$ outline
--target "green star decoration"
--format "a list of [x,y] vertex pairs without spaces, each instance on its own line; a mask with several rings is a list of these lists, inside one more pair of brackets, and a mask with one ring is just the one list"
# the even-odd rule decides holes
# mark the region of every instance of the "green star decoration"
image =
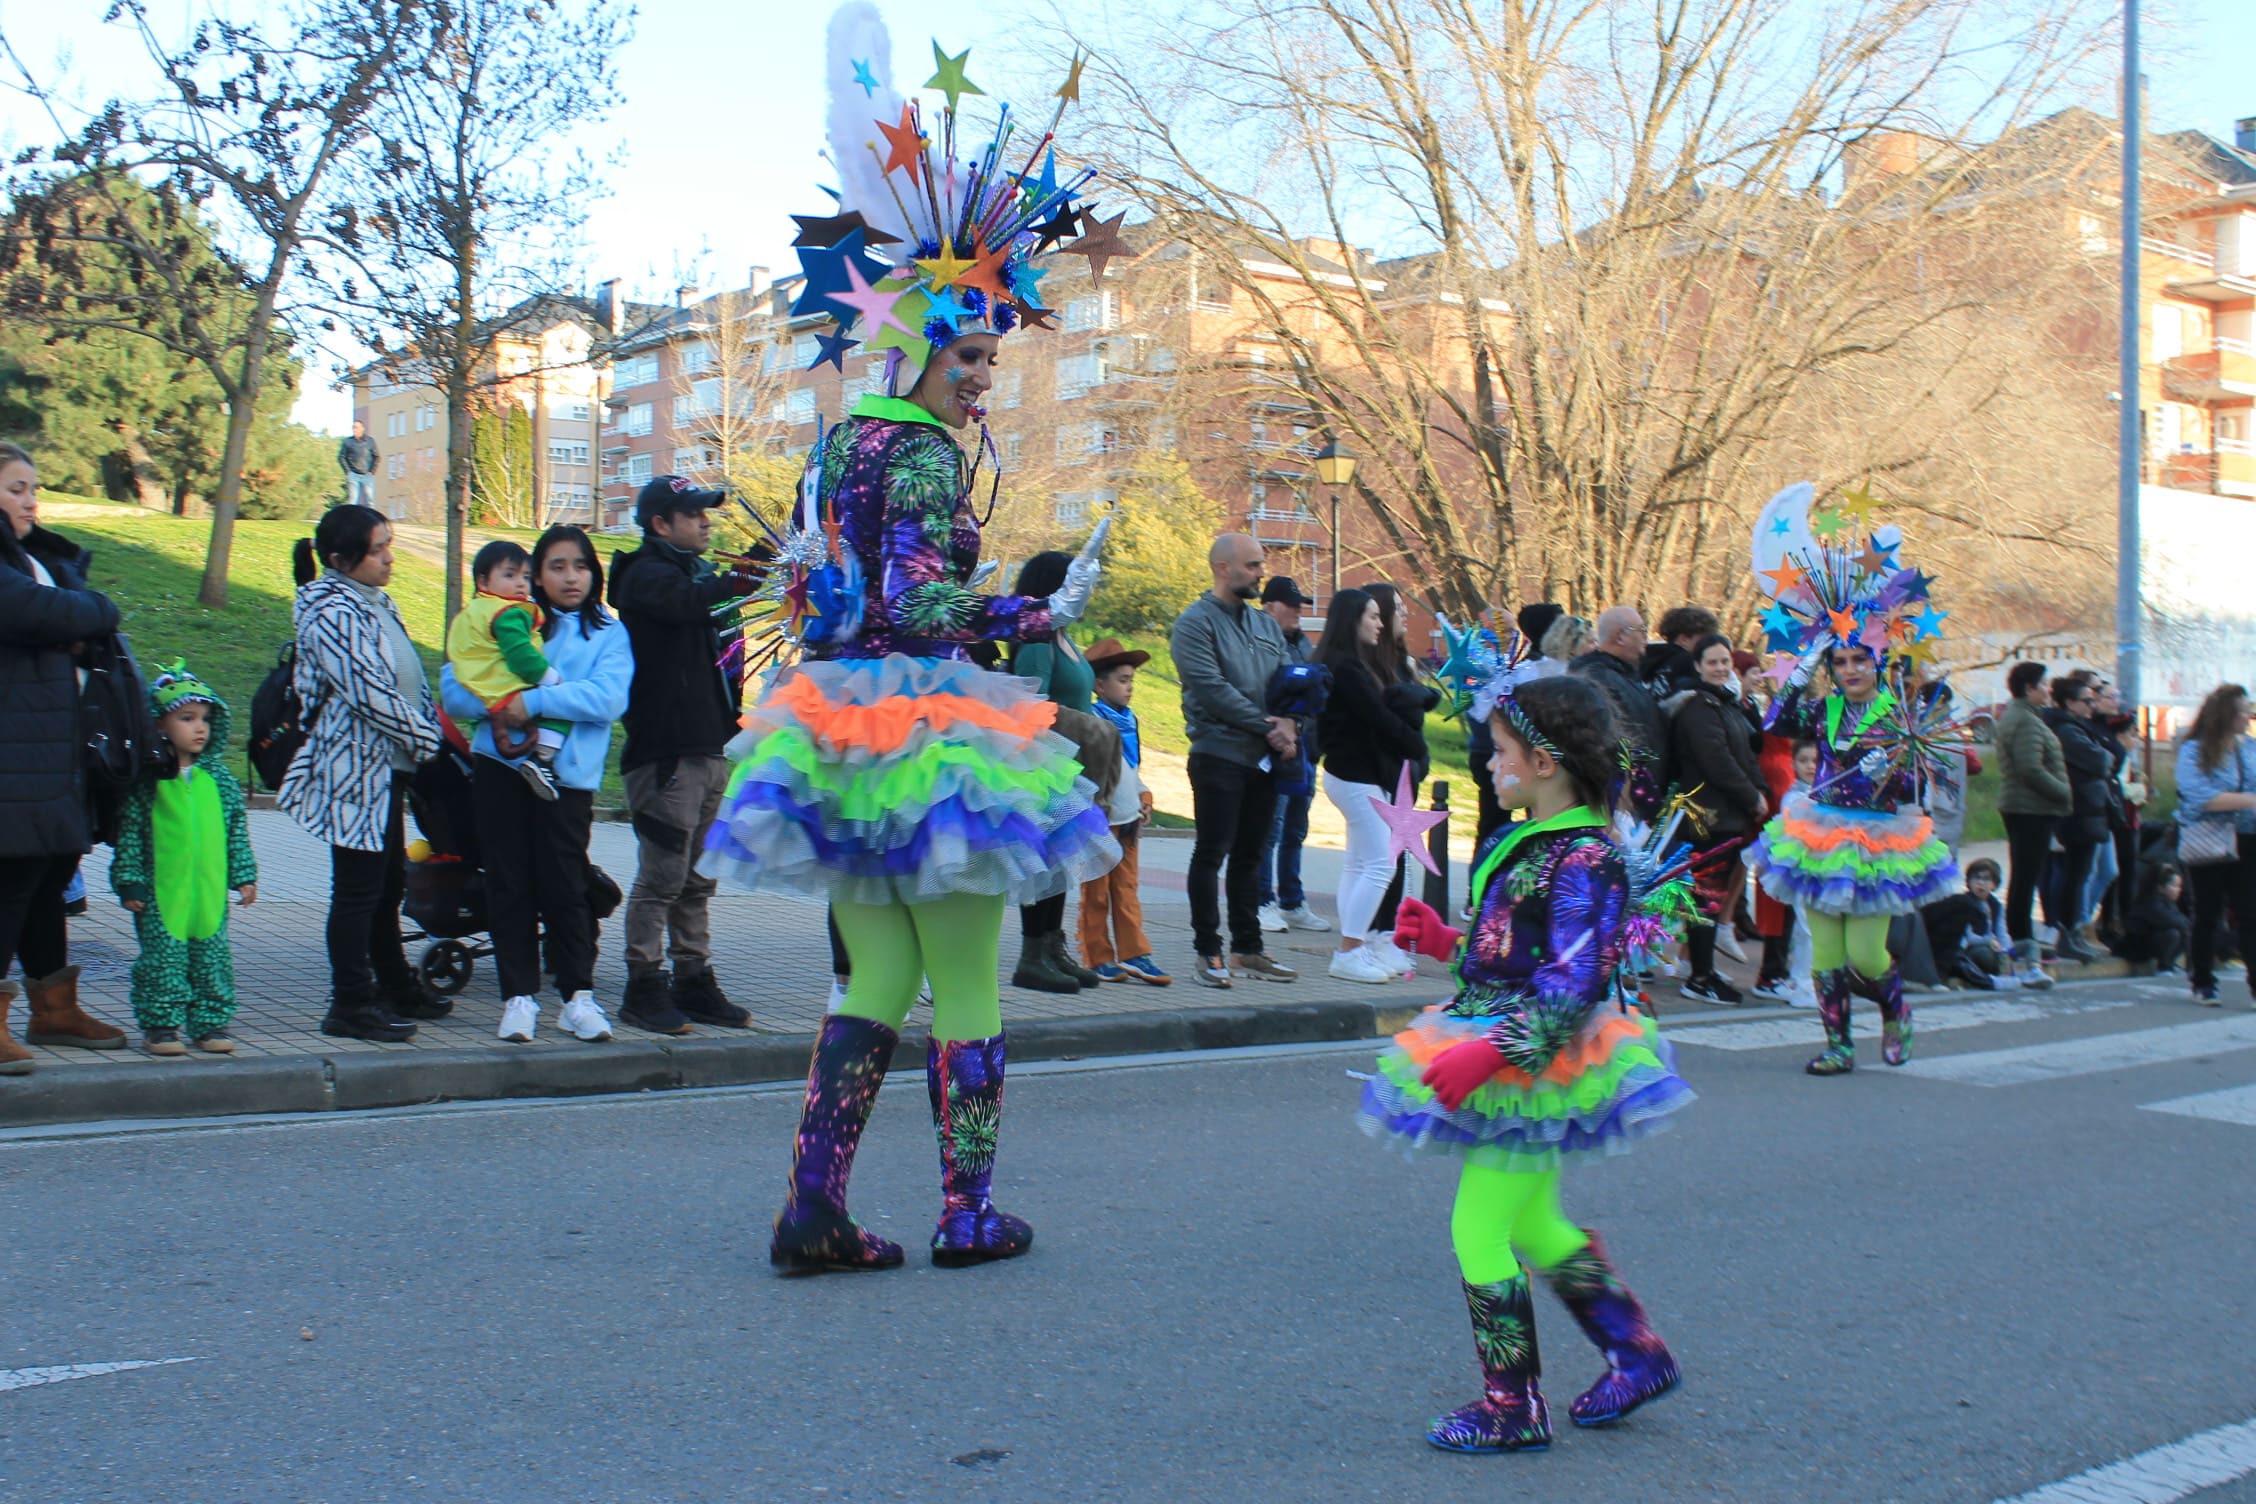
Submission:
[[1848,530],[1849,521],[1839,510],[1825,509],[1816,513],[1811,522],[1812,535],[1820,539],[1831,539]]
[[985,91],[969,81],[964,72],[970,49],[952,58],[943,52],[938,42],[932,44],[936,65],[936,74],[922,87],[939,90],[947,96],[949,111],[956,111],[960,96],[964,94],[984,95]]

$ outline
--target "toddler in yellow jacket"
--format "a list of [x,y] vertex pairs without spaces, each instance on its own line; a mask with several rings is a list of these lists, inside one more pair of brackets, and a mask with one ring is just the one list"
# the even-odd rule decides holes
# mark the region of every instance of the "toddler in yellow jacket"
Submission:
[[[475,595],[448,627],[445,652],[458,683],[494,713],[528,689],[558,681],[541,647],[544,615],[531,598],[531,555],[515,542],[496,540],[483,546],[473,560]],[[492,727],[495,749],[508,758],[532,754],[517,766],[540,799],[554,801],[559,793],[552,765],[570,727],[559,721],[533,721],[531,744],[496,719]]]

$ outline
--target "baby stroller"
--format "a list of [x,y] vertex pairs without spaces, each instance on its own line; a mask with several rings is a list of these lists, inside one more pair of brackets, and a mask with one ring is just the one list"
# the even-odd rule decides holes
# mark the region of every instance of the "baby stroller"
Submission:
[[[419,980],[432,994],[449,998],[465,990],[478,959],[491,957],[484,875],[476,828],[469,753],[456,743],[460,734],[449,724],[449,738],[438,755],[418,768],[410,787],[407,804],[428,850],[407,864],[403,915],[420,929],[403,937],[408,943],[427,942],[414,967]],[[591,918],[599,924],[616,911],[624,896],[618,884],[591,861],[586,868]]]

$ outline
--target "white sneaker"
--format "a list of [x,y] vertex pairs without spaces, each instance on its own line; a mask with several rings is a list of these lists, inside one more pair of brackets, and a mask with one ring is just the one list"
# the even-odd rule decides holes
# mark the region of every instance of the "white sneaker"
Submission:
[[1266,932],[1284,932],[1290,927],[1282,910],[1274,903],[1261,905],[1258,914],[1260,928]]
[[1785,999],[1786,1005],[1792,1008],[1806,1010],[1815,1010],[1819,1005],[1813,990],[1797,989],[1787,995]]
[[1396,974],[1387,969],[1371,952],[1371,947],[1367,945],[1356,949],[1335,952],[1327,967],[1328,975],[1334,979],[1371,984],[1384,984],[1394,980]]
[[1415,959],[1400,949],[1392,942],[1391,935],[1382,933],[1368,937],[1362,950],[1371,954],[1374,960],[1392,974],[1397,976],[1414,973],[1416,969]]
[[1329,932],[1332,928],[1331,923],[1307,907],[1305,903],[1297,907],[1282,910],[1282,915],[1290,929],[1314,932]]
[[528,995],[507,999],[503,1016],[497,1031],[498,1037],[506,1042],[529,1043],[533,1040],[539,1009],[537,1001]]
[[559,1017],[559,1025],[580,1040],[587,1042],[601,1042],[612,1038],[611,1022],[591,992],[583,990],[574,994],[564,1006]]
[[826,1012],[832,1014],[840,1013],[847,1002],[848,984],[833,977],[826,1005]]
[[1742,944],[1732,929],[1727,926],[1719,926],[1716,941],[1718,951],[1735,960],[1744,963],[1748,958]]

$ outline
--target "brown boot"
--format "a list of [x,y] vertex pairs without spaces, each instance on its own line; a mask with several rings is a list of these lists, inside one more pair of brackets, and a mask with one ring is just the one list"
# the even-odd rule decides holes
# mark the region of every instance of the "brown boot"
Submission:
[[8,1025],[8,1015],[17,991],[12,985],[0,984],[0,1075],[22,1075],[31,1073],[35,1067],[35,1057],[14,1039]]
[[91,1017],[80,1007],[77,996],[80,967],[67,966],[45,978],[26,979],[25,988],[32,1013],[25,1037],[31,1044],[99,1049],[122,1049],[126,1041],[125,1031]]

